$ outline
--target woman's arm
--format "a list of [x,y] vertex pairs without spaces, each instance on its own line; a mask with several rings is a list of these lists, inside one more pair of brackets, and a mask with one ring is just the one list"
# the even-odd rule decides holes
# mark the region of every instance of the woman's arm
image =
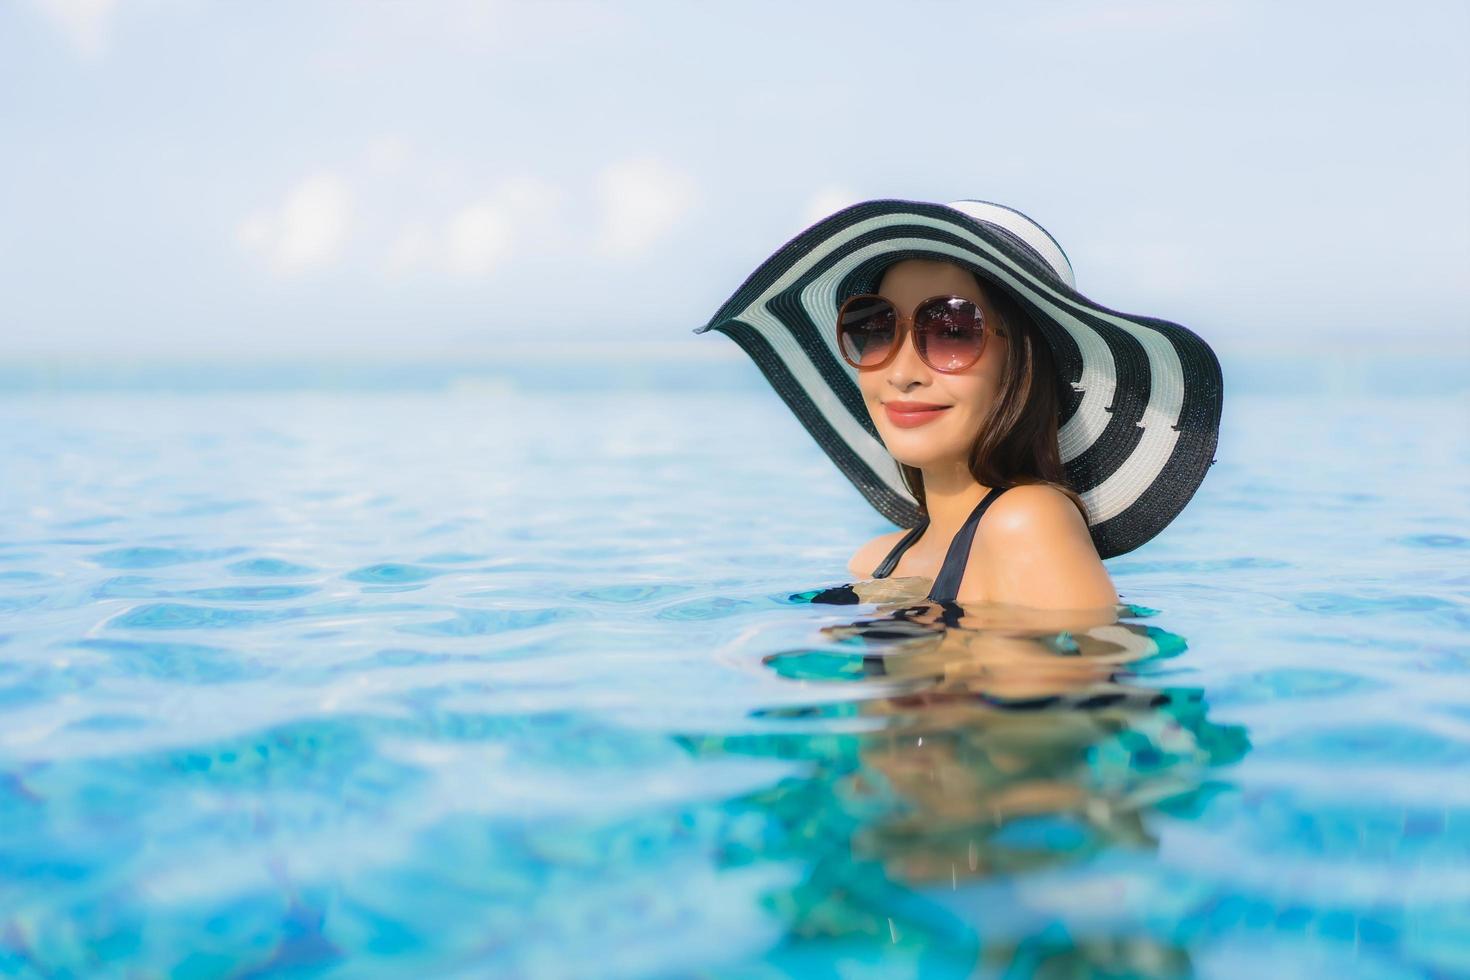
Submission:
[[1042,609],[1084,610],[1111,607],[1120,599],[1097,553],[1086,524],[1073,502],[1056,488],[1043,484],[1029,484],[1010,488],[993,503],[979,523],[958,602],[985,601]]

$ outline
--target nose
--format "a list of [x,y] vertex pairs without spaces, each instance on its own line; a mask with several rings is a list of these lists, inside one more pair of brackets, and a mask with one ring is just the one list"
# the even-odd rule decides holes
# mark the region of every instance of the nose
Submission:
[[901,392],[906,392],[915,386],[929,381],[931,369],[919,356],[913,331],[909,329],[902,332],[901,345],[886,368],[887,379],[890,385]]

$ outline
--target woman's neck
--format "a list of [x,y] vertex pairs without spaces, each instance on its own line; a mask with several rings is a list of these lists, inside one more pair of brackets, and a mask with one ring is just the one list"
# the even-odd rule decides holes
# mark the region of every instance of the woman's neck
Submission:
[[979,484],[964,463],[922,469],[924,494],[930,529],[941,537],[952,537],[991,488]]

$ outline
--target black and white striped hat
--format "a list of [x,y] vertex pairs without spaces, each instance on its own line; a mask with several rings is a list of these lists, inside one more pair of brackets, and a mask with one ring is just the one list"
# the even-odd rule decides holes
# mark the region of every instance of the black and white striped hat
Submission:
[[1190,330],[1169,321],[1113,311],[1077,293],[1070,264],[1061,247],[1041,226],[1015,209],[989,202],[966,200],[947,204],[884,199],[854,204],[816,222],[763,262],[699,332],[722,331],[744,349],[817,442],[880,513],[900,526],[913,527],[920,519],[916,500],[905,489],[898,465],[883,444],[863,402],[853,369],[837,353],[835,315],[845,297],[876,291],[884,268],[904,258],[941,259],[972,269],[988,287],[1002,287],[1030,314],[1052,351],[1060,382],[1059,450],[1069,481],[1089,508],[1091,537],[1103,559],[1132,551],[1162,530],[1184,507],[1203,480],[1216,450],[1223,395],[1221,368],[1212,348]]

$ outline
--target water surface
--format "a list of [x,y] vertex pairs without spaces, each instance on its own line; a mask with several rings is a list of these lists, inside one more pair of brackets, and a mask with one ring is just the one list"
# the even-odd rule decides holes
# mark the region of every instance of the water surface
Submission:
[[953,627],[898,588],[884,603],[831,604],[854,548],[889,527],[842,478],[768,389],[737,366],[732,385],[578,385],[532,412],[509,406],[503,384],[261,389],[13,385],[0,408],[0,973],[20,975],[1053,976],[1450,976],[1470,972],[1470,397],[1456,385],[1279,385],[1268,371],[1229,400],[1217,463],[1191,506],[1155,541],[1107,563],[1126,605],[1117,625],[1074,633]]

